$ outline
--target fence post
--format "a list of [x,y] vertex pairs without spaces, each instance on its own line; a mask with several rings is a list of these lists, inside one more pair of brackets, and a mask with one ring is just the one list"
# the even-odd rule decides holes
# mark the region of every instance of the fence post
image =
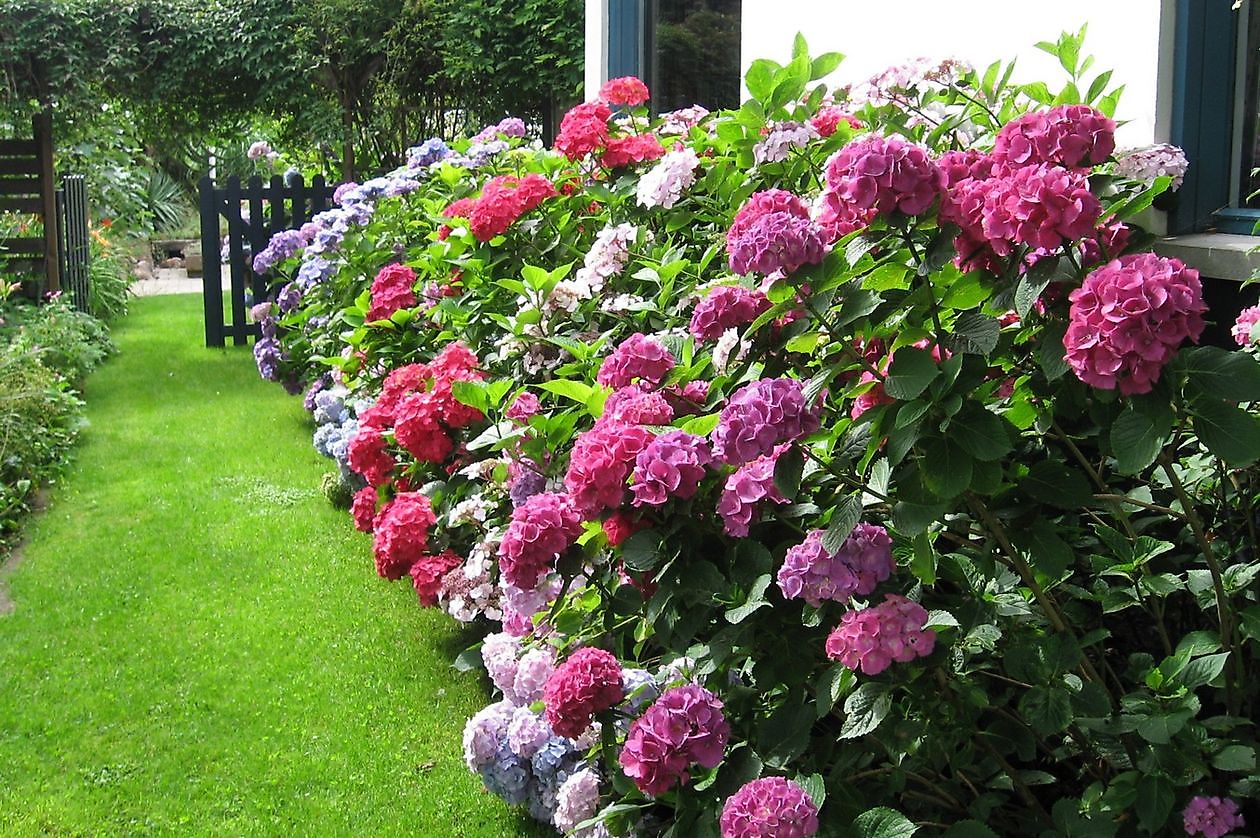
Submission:
[[241,181],[237,175],[228,178],[223,206],[228,224],[229,250],[229,264],[231,283],[233,345],[246,345],[248,336],[248,325],[245,321],[246,314],[245,297],[246,270],[243,244],[246,232],[241,210]]
[[45,110],[33,117],[33,130],[37,153],[45,251],[46,292],[60,291],[60,259],[58,248],[56,189],[53,152],[51,111]]
[[207,347],[221,347],[225,346],[219,227],[220,211],[214,182],[208,175],[198,181],[203,263],[203,303],[205,318],[205,339]]

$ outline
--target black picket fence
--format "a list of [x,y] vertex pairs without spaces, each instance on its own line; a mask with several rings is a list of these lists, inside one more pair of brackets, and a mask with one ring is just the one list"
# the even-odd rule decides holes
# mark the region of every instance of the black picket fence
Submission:
[[91,244],[88,223],[88,206],[85,179],[83,175],[68,175],[63,178],[61,188],[56,191],[57,228],[59,243],[58,253],[61,289],[69,293],[72,304],[78,311],[90,312],[90,278]]
[[[278,175],[266,182],[254,175],[243,185],[239,177],[231,177],[220,187],[208,176],[199,182],[206,346],[223,347],[230,336],[234,345],[246,345],[250,336],[259,337],[258,326],[247,321],[247,288],[256,303],[268,299],[273,289],[268,277],[255,274],[252,268],[253,255],[260,253],[275,233],[300,226],[331,205],[333,189],[317,174],[308,186],[300,176],[287,181]],[[232,319],[226,323],[222,271],[226,264],[230,276],[229,311]],[[227,221],[226,247],[221,250],[221,219]]]

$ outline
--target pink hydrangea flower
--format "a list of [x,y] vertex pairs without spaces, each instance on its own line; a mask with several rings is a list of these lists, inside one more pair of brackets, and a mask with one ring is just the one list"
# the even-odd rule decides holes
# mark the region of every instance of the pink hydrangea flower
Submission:
[[772,307],[764,292],[739,286],[717,286],[697,304],[689,324],[689,331],[698,340],[716,340],[728,329],[746,326]]
[[1081,265],[1091,266],[1110,261],[1120,256],[1129,243],[1131,229],[1122,222],[1113,218],[1100,224],[1092,236],[1081,241]]
[[665,433],[657,437],[637,455],[631,488],[634,506],[662,506],[669,498],[687,499],[694,496],[706,472],[705,466],[711,461],[711,455],[705,439],[680,430]]
[[602,363],[596,379],[599,384],[616,389],[629,386],[637,381],[651,387],[658,386],[677,363],[667,348],[657,340],[641,333],[635,333],[621,343]]
[[721,760],[731,732],[724,715],[722,702],[705,688],[695,684],[669,689],[650,706],[646,712],[631,724],[619,761],[627,775],[643,793],[657,797],[689,779],[688,769],[693,762],[707,769],[716,766]]
[[996,138],[993,156],[996,160],[1015,166],[1049,164],[1071,168],[1092,166],[1104,162],[1115,150],[1115,122],[1099,111],[1087,105],[1060,105],[1044,111],[1029,112],[1004,125]]
[[384,267],[377,274],[371,287],[371,304],[365,319],[372,321],[387,319],[398,310],[413,307],[418,303],[413,287],[417,280],[417,276],[411,268],[403,265],[392,264]]
[[398,579],[407,574],[411,567],[424,556],[427,549],[429,531],[436,521],[429,498],[418,492],[404,492],[399,494],[382,509],[376,520],[373,546],[377,573],[387,579]]
[[810,124],[818,133],[820,137],[827,138],[833,136],[842,122],[846,123],[851,129],[859,129],[862,125],[856,118],[848,114],[838,106],[831,105],[822,108],[810,118]]
[[575,652],[556,669],[547,680],[543,695],[546,719],[558,735],[577,739],[589,727],[594,716],[618,704],[624,697],[620,664],[615,656],[605,650],[587,646]]
[[500,571],[510,584],[523,589],[532,589],[562,553],[575,543],[582,530],[582,518],[572,501],[566,494],[543,492],[533,495],[513,511],[512,517],[499,548]]
[[650,95],[646,84],[639,78],[632,76],[609,79],[601,87],[597,98],[611,105],[636,107],[646,102]]
[[1260,321],[1260,306],[1254,306],[1243,310],[1238,316],[1231,330],[1231,334],[1239,346],[1246,346],[1254,342],[1252,336],[1255,325]]
[[559,131],[554,144],[555,148],[571,160],[577,160],[582,158],[605,145],[609,138],[608,120],[612,117],[612,110],[603,102],[591,102],[578,105],[569,110],[562,119]]
[[1092,272],[1081,287],[1070,293],[1069,327],[1064,338],[1066,358],[1080,380],[1099,389],[1119,389],[1124,396],[1150,392],[1165,366],[1186,338],[1196,342],[1204,327],[1202,289],[1197,271],[1177,260],[1144,253],[1124,256]]
[[1143,148],[1127,150],[1116,155],[1116,172],[1125,177],[1148,184],[1154,181],[1157,177],[1166,176],[1173,178],[1168,191],[1174,192],[1180,189],[1189,167],[1189,163],[1184,151],[1179,147],[1167,144],[1158,144]]
[[1187,835],[1201,835],[1207,838],[1221,838],[1234,830],[1246,826],[1236,801],[1228,798],[1195,796],[1183,810],[1183,825]]
[[441,426],[440,419],[442,403],[437,394],[430,392],[417,392],[399,402],[395,417],[395,440],[420,462],[441,463],[449,456],[454,447],[454,443]]
[[682,197],[684,191],[694,185],[696,178],[696,170],[700,165],[700,161],[694,150],[688,147],[681,150],[668,151],[654,167],[640,178],[636,191],[636,200],[639,205],[649,208],[661,207],[667,209],[672,208]]
[[543,717],[526,706],[520,706],[514,712],[506,730],[506,738],[510,750],[517,755],[528,759],[555,734]]
[[906,662],[931,654],[935,643],[935,631],[923,629],[929,616],[924,608],[900,595],[887,594],[883,603],[866,609],[846,611],[840,623],[827,638],[825,649],[828,657],[841,663],[848,669],[870,675],[882,673],[893,661]]
[[462,567],[465,560],[449,548],[436,555],[422,555],[409,569],[414,589],[421,604],[426,607],[436,606],[442,590],[442,582],[447,573],[457,567]]
[[1091,192],[1085,174],[1055,166],[1033,165],[1016,169],[1007,176],[986,181],[982,226],[983,232],[993,250],[1000,256],[1009,255],[1014,244],[1023,244],[1035,249],[1055,250],[1066,242],[1087,237],[1094,231],[1101,212],[1101,204]]
[[623,504],[627,481],[638,455],[651,441],[653,434],[643,426],[602,423],[579,435],[573,449],[565,479],[565,485],[576,509],[589,521],[607,509],[616,508]]
[[974,149],[961,151],[947,151],[938,158],[937,165],[944,174],[946,187],[952,188],[966,179],[982,180],[991,177],[995,162],[991,156]]
[[388,484],[397,461],[388,453],[386,441],[379,429],[361,423],[359,430],[350,440],[347,450],[348,465],[374,487]]
[[774,472],[777,459],[788,446],[784,445],[775,449],[772,454],[760,457],[742,466],[728,477],[717,505],[717,512],[723,519],[725,533],[737,537],[746,537],[756,514],[759,502],[767,500],[781,505],[788,502],[774,485]]
[[600,779],[598,773],[592,768],[584,768],[568,776],[560,786],[557,792],[556,809],[551,822],[557,829],[566,834],[573,830],[578,824],[594,816],[599,809],[600,789]]
[[820,230],[813,223],[809,209],[799,197],[785,190],[771,189],[753,194],[737,213],[727,234],[727,248],[732,272],[743,274],[755,271],[765,275],[780,271],[789,275],[804,265],[819,263],[825,254],[825,244]]
[[604,411],[597,424],[664,425],[669,424],[674,419],[674,412],[664,395],[659,392],[642,390],[638,385],[616,389],[605,402]]
[[495,760],[516,708],[509,701],[500,701],[484,708],[472,717],[465,725],[463,736],[463,749],[466,766],[473,772],[477,772]]
[[737,466],[769,453],[780,443],[789,442],[817,431],[820,425],[818,401],[811,405],[805,401],[803,381],[789,378],[760,379],[735,391],[722,411],[719,422],[713,433],[713,454],[716,459]]
[[898,138],[888,138],[872,135],[849,143],[828,161],[826,167],[826,183],[828,191],[835,193],[844,201],[866,208],[874,208],[883,215],[898,211],[908,215],[917,215],[926,211],[945,187],[944,175],[923,148]]
[[891,539],[884,527],[860,522],[835,555],[828,553],[822,543],[824,530],[812,530],[803,542],[789,549],[777,576],[778,585],[787,599],[803,599],[813,607],[820,607],[825,599],[844,603],[853,595],[864,596],[873,592],[879,583],[888,579],[895,567],[891,549]]
[[541,408],[540,402],[537,396],[528,392],[523,392],[515,398],[506,412],[507,418],[522,424],[527,424],[529,420],[540,412]]
[[726,801],[721,812],[720,825],[722,838],[807,838],[818,833],[818,808],[808,793],[794,781],[773,775],[748,782]]
[[376,515],[378,502],[377,489],[372,486],[367,486],[355,493],[351,506],[351,513],[356,529],[362,532],[369,533],[373,531],[373,523]]
[[821,232],[824,242],[832,244],[849,234],[869,226],[878,213],[874,207],[866,208],[844,200],[835,192],[823,191],[815,202],[813,215],[815,224]]

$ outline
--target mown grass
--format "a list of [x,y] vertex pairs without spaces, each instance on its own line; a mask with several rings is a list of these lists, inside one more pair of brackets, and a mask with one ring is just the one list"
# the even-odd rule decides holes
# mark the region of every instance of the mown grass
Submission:
[[20,566],[8,578],[16,612],[0,619],[0,835],[57,834],[387,835],[498,836],[542,834],[486,792],[462,765],[459,744],[464,719],[486,702],[478,679],[449,669],[450,656],[468,641],[443,614],[418,608],[408,587],[375,579],[367,541],[315,491],[325,463],[313,452],[300,403],[257,379],[248,351],[203,349],[199,297],[141,298],[115,333],[122,352],[86,382],[89,421],[73,466],[51,495],[49,510],[31,523]]

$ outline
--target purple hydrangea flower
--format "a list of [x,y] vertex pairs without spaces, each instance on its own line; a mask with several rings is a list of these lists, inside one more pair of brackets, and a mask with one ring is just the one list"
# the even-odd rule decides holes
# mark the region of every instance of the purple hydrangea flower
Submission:
[[688,499],[695,495],[712,457],[705,439],[680,430],[665,433],[657,437],[637,455],[631,488],[634,505],[660,506],[671,498]]
[[818,403],[810,405],[805,402],[803,382],[795,379],[779,378],[758,380],[742,387],[732,395],[721,414],[718,426],[713,433],[713,454],[715,459],[737,466],[770,453],[779,443],[791,441],[815,432],[820,426]]
[[800,598],[816,608],[825,600],[844,602],[854,595],[863,596],[872,593],[878,584],[890,576],[895,566],[891,551],[891,539],[883,527],[862,522],[857,525],[836,554],[829,554],[822,543],[824,533],[821,529],[810,532],[804,542],[789,549],[777,577],[778,585],[787,599]]

